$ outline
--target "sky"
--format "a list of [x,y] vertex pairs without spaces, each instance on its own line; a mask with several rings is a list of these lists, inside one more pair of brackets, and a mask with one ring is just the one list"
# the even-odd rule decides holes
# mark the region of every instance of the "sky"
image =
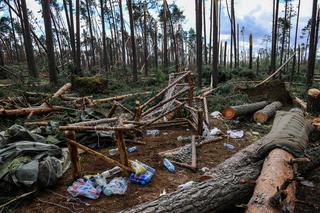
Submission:
[[[235,4],[235,10],[236,22],[239,23],[240,28],[245,27],[244,39],[241,35],[240,38],[240,49],[243,45],[247,50],[249,34],[252,33],[254,41],[254,49],[257,50],[267,45],[263,42],[263,38],[267,35],[271,35],[272,29],[272,4],[273,0],[234,0]],[[183,24],[185,31],[192,27],[195,29],[195,0],[167,0],[168,4],[175,2],[184,13],[186,19]],[[227,13],[225,0],[221,0],[222,4],[221,25],[221,41],[230,40],[230,22]],[[311,16],[312,10],[312,0],[301,0],[300,24],[299,31],[299,36],[301,31],[301,30],[307,23]],[[37,12],[41,10],[40,4],[34,0],[27,0],[27,6],[40,21],[41,23],[42,18],[40,13]],[[205,0],[206,12],[207,35],[209,35],[210,2],[210,0]],[[284,1],[280,0],[279,18],[284,16]],[[292,27],[293,25],[291,36],[293,42],[294,39],[296,18],[292,18]],[[293,9],[297,9],[298,0],[292,0]],[[124,10],[125,19],[128,19],[127,11]],[[123,5],[125,10],[126,4]],[[159,0],[160,4],[163,0]],[[242,42],[243,38],[245,42]],[[303,43],[303,40],[299,41]]]

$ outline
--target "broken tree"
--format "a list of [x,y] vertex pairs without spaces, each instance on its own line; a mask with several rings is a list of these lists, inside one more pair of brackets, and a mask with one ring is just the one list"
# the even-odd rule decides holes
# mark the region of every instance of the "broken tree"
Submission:
[[313,88],[308,90],[307,103],[307,111],[313,114],[318,115],[319,115],[320,111],[320,90]]
[[178,190],[169,194],[160,197],[156,200],[141,204],[124,211],[128,213],[139,212],[208,212],[212,211],[219,212],[234,208],[238,204],[242,204],[247,202],[253,193],[254,185],[247,180],[254,180],[258,177],[263,161],[263,157],[255,158],[258,148],[260,154],[265,154],[260,148],[267,151],[271,142],[278,138],[284,140],[292,140],[306,145],[308,139],[308,135],[311,130],[310,124],[306,122],[301,112],[289,112],[279,111],[276,115],[272,129],[269,134],[234,155],[233,156],[209,171],[206,175],[212,178],[195,185],[191,188]]
[[273,102],[270,104],[266,106],[262,109],[256,112],[255,112],[254,116],[254,120],[259,123],[264,123],[275,114],[277,110],[281,108],[282,105],[281,102],[276,101],[278,102]]
[[260,101],[262,102],[258,102],[249,104],[240,105],[236,106],[231,106],[224,109],[222,113],[225,119],[231,119],[244,115],[249,114],[261,109],[267,105],[269,103],[266,101]]

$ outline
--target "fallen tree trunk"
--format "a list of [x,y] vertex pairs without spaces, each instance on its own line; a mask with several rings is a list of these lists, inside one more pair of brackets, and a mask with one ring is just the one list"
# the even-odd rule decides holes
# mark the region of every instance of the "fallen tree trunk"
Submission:
[[231,119],[247,114],[252,113],[265,107],[268,103],[267,101],[262,101],[260,102],[259,102],[248,104],[241,105],[228,107],[223,110],[223,113],[222,113],[225,119]]
[[[160,197],[155,200],[135,206],[130,209],[123,211],[128,213],[139,212],[222,212],[233,208],[238,204],[242,204],[248,202],[254,190],[254,186],[250,180],[256,180],[259,174],[263,163],[263,159],[258,160],[252,157],[257,154],[256,150],[270,142],[269,134],[274,135],[277,131],[280,135],[286,129],[290,128],[290,126],[299,127],[299,131],[293,131],[293,135],[288,135],[288,139],[297,138],[301,140],[308,140],[307,136],[311,130],[310,126],[304,119],[302,113],[296,112],[277,112],[273,127],[270,133],[261,139],[240,151],[225,161],[209,171],[206,175],[212,179],[199,183],[188,189],[182,189]],[[273,136],[271,139],[274,140]]]
[[276,101],[278,102],[273,102],[270,104],[266,106],[262,109],[258,111],[254,114],[254,120],[259,123],[264,123],[270,118],[275,115],[276,111],[281,108],[282,105],[281,102]]
[[[64,94],[64,93],[70,89],[72,85],[70,84],[72,83],[67,83],[64,85],[55,92],[52,97],[49,98],[49,100],[53,98],[57,98]],[[43,107],[49,107],[49,103],[48,105],[47,101],[44,102],[40,105]]]
[[307,111],[315,115],[319,115],[320,111],[320,90],[313,88],[308,90],[307,103]]
[[16,109],[10,110],[0,109],[0,116],[25,116],[31,114],[39,114],[53,112],[57,111],[61,111],[65,108],[64,107],[56,106],[49,107],[45,107],[39,106],[41,107],[33,107]]
[[288,152],[281,149],[273,149],[269,154],[264,163],[259,177],[256,182],[256,186],[253,195],[248,204],[247,213],[262,213],[266,212],[271,213],[277,213],[284,212],[281,210],[285,209],[285,212],[294,212],[295,200],[295,194],[296,184],[293,180],[294,176],[294,170],[293,166],[288,163],[293,159],[293,155]]

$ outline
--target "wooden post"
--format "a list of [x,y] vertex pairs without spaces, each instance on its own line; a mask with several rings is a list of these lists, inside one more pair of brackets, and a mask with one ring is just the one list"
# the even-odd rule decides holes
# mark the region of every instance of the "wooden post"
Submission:
[[140,103],[141,102],[137,101],[134,103],[136,104],[135,111],[134,120],[136,121],[140,121],[141,116],[142,112],[142,108]]
[[116,130],[115,132],[115,136],[118,149],[120,156],[120,162],[127,167],[129,167],[128,157],[127,150],[126,146],[123,139],[123,135],[121,130]]
[[193,74],[190,73],[187,77],[188,82],[189,86],[188,99],[188,105],[191,106],[192,106],[193,100],[193,93],[194,85],[193,78]]
[[203,133],[203,112],[202,110],[198,110],[198,126],[197,131],[198,129],[198,135],[202,135]]
[[118,105],[117,106],[116,102],[113,102],[113,104],[107,116],[107,118],[111,118],[115,112],[116,109]]
[[[81,176],[80,171],[81,170],[79,157],[78,153],[78,149],[77,146],[68,142],[68,147],[70,154],[71,161],[73,166],[73,178],[76,179],[80,177]],[[75,131],[71,131],[67,130],[66,132],[65,130],[65,137],[70,140],[75,141],[76,141]]]

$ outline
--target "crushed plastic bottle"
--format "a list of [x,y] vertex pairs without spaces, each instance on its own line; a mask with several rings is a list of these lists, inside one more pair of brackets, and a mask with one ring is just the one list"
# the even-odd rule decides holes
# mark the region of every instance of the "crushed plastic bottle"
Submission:
[[105,171],[102,173],[101,174],[102,177],[104,178],[108,178],[120,172],[121,170],[122,169],[118,166],[115,166],[115,167],[109,170]]
[[160,134],[160,130],[156,129],[152,130],[148,130],[147,129],[146,134],[149,135],[155,136]]
[[146,169],[138,160],[132,161],[133,160],[129,160],[131,167],[136,175],[137,175],[145,173]]
[[115,177],[115,178],[111,180],[108,184],[106,184],[103,190],[103,192],[106,196],[110,196],[114,194],[121,195],[123,195],[127,190],[127,180],[125,178],[121,177]]
[[163,163],[166,168],[167,168],[169,172],[174,173],[175,171],[175,167],[166,157],[164,160],[163,158]]
[[224,143],[224,148],[227,149],[234,149],[235,148],[232,144]]
[[145,185],[149,183],[151,180],[153,176],[153,172],[152,174],[151,172],[147,170],[144,174],[136,175],[133,173],[130,174],[129,179],[131,182],[136,183],[141,185]]
[[118,154],[118,148],[113,149],[109,150],[109,154],[110,156],[114,156]]
[[127,148],[128,152],[131,153],[136,151],[138,149],[136,148],[138,147],[135,146]]

